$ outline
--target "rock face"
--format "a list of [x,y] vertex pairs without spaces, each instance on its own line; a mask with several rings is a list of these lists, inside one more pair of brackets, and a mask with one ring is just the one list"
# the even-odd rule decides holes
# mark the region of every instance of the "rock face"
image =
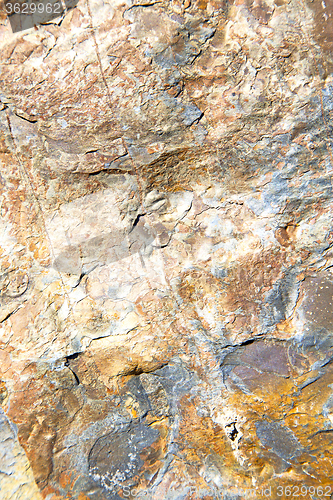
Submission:
[[332,229],[333,7],[332,0],[239,0],[232,2],[213,0],[82,0],[62,18],[13,34],[3,2],[0,6],[0,361],[0,500],[113,500],[142,497],[150,500],[274,498],[333,498],[333,233]]

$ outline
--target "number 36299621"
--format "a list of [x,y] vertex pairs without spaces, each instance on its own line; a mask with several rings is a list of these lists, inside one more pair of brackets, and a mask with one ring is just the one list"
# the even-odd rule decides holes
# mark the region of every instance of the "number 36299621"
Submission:
[[59,16],[62,12],[62,6],[60,2],[52,3],[47,3],[45,4],[41,2],[35,3],[21,3],[17,2],[15,3],[7,2],[6,5],[6,12],[8,15],[15,14],[32,14],[36,13],[59,14]]
[[304,497],[308,495],[315,495],[319,497],[330,497],[332,493],[332,489],[331,486],[320,486],[316,487],[312,486],[299,486],[293,485],[295,486],[277,486],[277,496],[296,497]]

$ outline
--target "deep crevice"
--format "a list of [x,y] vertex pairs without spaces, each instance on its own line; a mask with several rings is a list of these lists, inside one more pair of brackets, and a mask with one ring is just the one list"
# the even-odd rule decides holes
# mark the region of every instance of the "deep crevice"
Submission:
[[14,110],[14,114],[19,118],[30,123],[37,123],[38,119],[37,118],[35,119],[31,118],[31,119],[24,117],[17,113],[19,112],[15,111]]
[[75,371],[71,368],[70,363],[71,360],[73,360],[77,359],[80,354],[83,354],[80,352],[70,355],[66,356],[65,366],[71,371],[74,377],[77,384],[78,385],[80,385],[80,381],[78,376]]
[[235,424],[236,424],[236,422],[232,422],[232,423],[225,425],[225,427],[228,437],[231,441],[235,441],[238,435],[238,431]]

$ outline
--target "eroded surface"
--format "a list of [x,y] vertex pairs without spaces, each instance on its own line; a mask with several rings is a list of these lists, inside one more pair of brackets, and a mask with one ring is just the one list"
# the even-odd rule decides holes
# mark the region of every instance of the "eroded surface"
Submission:
[[261,491],[269,491],[273,499],[288,497],[286,486],[300,487],[310,499],[310,487],[322,487],[326,497],[333,494],[332,265],[332,3],[312,1],[225,2],[196,0],[148,2],[112,0],[105,2],[81,1],[60,21],[13,34],[1,3],[0,24],[0,215],[0,406],[0,488],[2,500],[113,500],[138,497],[152,500],[227,499],[263,497]]

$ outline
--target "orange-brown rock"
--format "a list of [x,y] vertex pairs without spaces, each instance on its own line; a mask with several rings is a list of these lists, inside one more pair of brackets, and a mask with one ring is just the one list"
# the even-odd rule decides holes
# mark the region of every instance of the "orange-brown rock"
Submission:
[[326,1],[113,0],[65,0],[60,17],[39,12],[26,17],[15,11],[7,15],[13,0],[0,3],[0,500],[116,500],[141,497],[148,500],[333,498],[333,285],[332,178],[333,58],[332,1]]

